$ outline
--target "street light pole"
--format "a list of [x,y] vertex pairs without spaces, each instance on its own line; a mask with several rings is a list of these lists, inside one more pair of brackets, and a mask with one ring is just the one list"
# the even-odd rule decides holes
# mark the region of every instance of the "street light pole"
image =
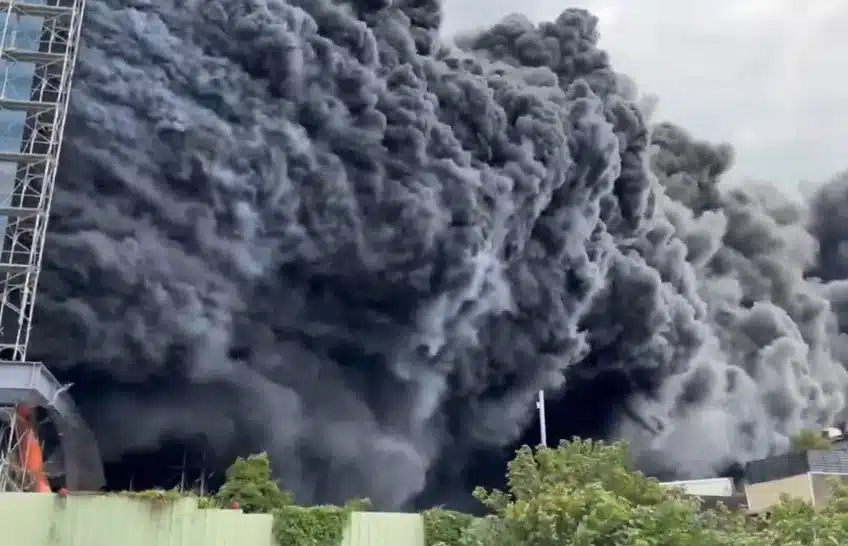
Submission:
[[541,389],[538,393],[538,399],[536,405],[538,410],[540,430],[540,446],[547,446],[546,416],[545,413],[545,400],[544,391]]

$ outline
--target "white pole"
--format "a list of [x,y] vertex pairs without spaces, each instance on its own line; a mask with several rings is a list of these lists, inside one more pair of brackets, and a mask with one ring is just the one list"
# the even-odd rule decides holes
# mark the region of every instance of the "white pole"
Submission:
[[538,410],[539,417],[540,433],[540,445],[547,446],[546,416],[545,415],[545,402],[544,391],[540,390],[538,393],[538,400],[536,405]]

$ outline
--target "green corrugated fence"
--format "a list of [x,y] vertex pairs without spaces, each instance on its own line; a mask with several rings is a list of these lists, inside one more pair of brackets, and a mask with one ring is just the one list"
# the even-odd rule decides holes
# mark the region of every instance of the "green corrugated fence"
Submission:
[[[266,514],[245,514],[238,510],[203,509],[198,507],[196,498],[158,499],[105,495],[72,495],[64,498],[57,495],[26,493],[2,493],[0,497],[0,544],[14,546],[286,546],[273,544],[272,532],[273,518]],[[353,514],[341,546],[425,546],[423,518],[417,514],[367,512]]]

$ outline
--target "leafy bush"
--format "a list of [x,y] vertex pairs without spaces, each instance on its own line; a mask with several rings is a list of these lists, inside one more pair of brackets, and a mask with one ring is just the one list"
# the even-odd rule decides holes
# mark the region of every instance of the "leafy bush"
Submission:
[[225,484],[220,488],[215,497],[220,506],[225,507],[237,502],[245,513],[271,513],[283,507],[293,504],[293,497],[290,493],[281,491],[278,483],[273,479],[271,464],[266,452],[243,458],[238,458],[227,471]]
[[265,452],[244,458],[238,458],[227,471],[225,484],[221,487],[215,497],[216,502],[219,506],[226,507],[237,503],[245,513],[266,513],[274,515],[274,535],[276,542],[282,546],[338,546],[341,542],[345,528],[352,512],[367,509],[369,504],[367,500],[354,501],[342,507],[336,506],[321,506],[303,507],[294,505],[293,494],[281,490],[278,483],[274,480],[270,460]]
[[507,491],[477,491],[476,495],[494,514],[487,532],[466,533],[455,546],[823,546],[848,545],[848,490],[843,483],[833,483],[833,498],[825,507],[815,507],[798,500],[785,499],[765,515],[753,515],[720,507],[709,508],[631,469],[626,444],[575,440],[555,448],[521,449],[509,467]]
[[460,543],[465,533],[469,528],[474,520],[472,516],[464,513],[436,508],[425,511],[422,514],[425,532],[426,546],[451,546]]
[[304,507],[292,505],[278,509],[274,514],[274,536],[277,543],[281,546],[340,546],[344,532],[352,512],[364,510],[368,503],[364,501],[357,501],[341,507],[337,506],[316,506]]
[[805,430],[791,438],[791,450],[798,452],[808,450],[828,450],[832,449],[832,445],[830,441],[819,433],[811,430]]

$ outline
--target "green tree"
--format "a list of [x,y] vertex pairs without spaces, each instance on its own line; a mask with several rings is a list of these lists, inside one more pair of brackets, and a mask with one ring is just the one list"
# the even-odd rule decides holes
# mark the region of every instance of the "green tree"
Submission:
[[811,430],[805,430],[791,438],[791,447],[792,451],[819,450],[830,450],[832,447],[831,441],[824,437],[818,432]]
[[250,513],[270,513],[294,502],[290,493],[281,490],[278,483],[274,480],[270,461],[266,453],[262,453],[243,458],[238,458],[226,472],[226,481],[216,494],[216,500],[222,506],[229,506],[237,502],[243,511]]
[[848,482],[833,482],[833,496],[825,506],[816,507],[798,500],[785,499],[766,514],[754,515],[720,506],[708,509],[696,500],[632,470],[625,444],[575,440],[555,448],[520,449],[508,469],[506,491],[487,491],[479,489],[475,494],[492,512],[492,516],[469,525],[458,540],[451,541],[447,546],[848,546]]
[[609,444],[587,440],[573,440],[554,449],[543,447],[534,450],[527,447],[521,448],[509,466],[507,491],[486,491],[478,488],[476,495],[494,514],[485,524],[469,530],[461,542],[462,546],[718,546],[733,544],[744,546],[705,524],[705,520],[699,516],[697,501],[687,498],[680,492],[668,489],[654,479],[649,478],[631,469],[626,445],[619,443]]
[[[848,544],[848,515],[844,510],[844,498],[819,509],[803,501],[787,499],[772,509],[767,519],[757,532],[760,544],[772,546],[842,546]],[[836,493],[839,498],[842,493]]]

